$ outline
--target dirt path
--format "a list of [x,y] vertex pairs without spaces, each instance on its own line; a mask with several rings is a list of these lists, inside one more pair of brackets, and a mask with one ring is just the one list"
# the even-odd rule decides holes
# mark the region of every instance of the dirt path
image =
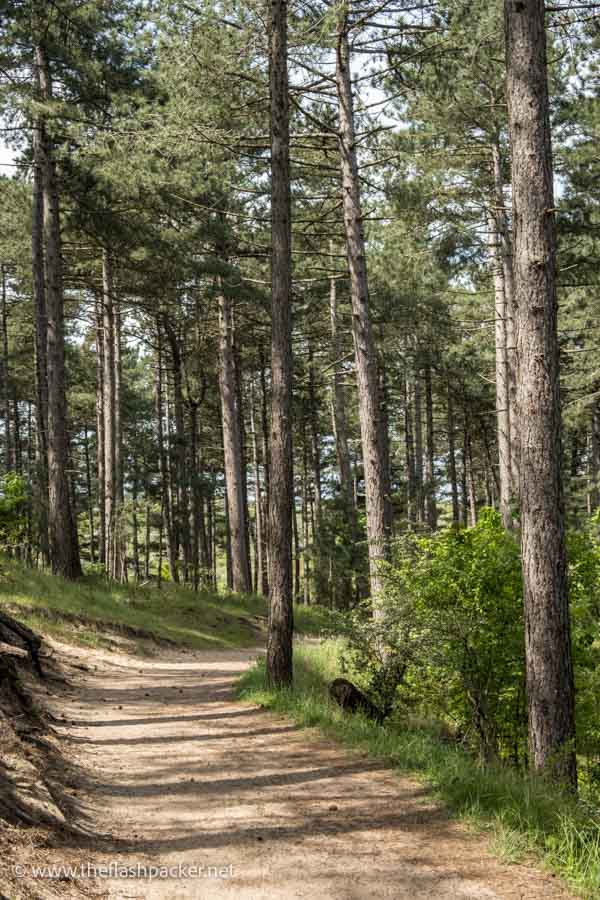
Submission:
[[555,878],[526,867],[502,865],[489,854],[484,839],[470,835],[427,799],[422,787],[360,756],[255,708],[231,700],[234,680],[256,653],[234,651],[180,654],[159,662],[98,653],[84,655],[87,665],[98,667],[82,677],[82,691],[68,702],[66,731],[71,737],[78,761],[89,776],[77,792],[88,828],[122,840],[113,851],[83,851],[97,865],[184,867],[198,865],[233,868],[228,877],[165,877],[152,880],[103,878],[97,882],[103,895],[112,898],[238,898],[242,900],[318,898],[341,900],[447,898],[522,898],[528,900],[566,897]]

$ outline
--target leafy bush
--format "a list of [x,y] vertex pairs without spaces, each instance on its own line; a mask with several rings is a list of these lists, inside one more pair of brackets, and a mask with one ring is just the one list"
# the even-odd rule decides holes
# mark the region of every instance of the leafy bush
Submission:
[[2,550],[7,551],[22,547],[27,538],[28,485],[23,477],[15,473],[7,473],[0,481],[0,546]]
[[[356,614],[348,635],[351,644],[345,658],[350,669],[368,673],[367,685],[382,703],[390,700],[384,692],[394,690],[398,715],[410,713],[446,720],[470,743],[476,745],[486,760],[511,753],[516,762],[523,753],[525,736],[524,671],[522,619],[522,593],[518,545],[514,537],[503,529],[499,516],[492,510],[485,510],[477,526],[466,530],[448,529],[432,537],[409,536],[398,545],[394,563],[386,569],[386,591],[379,603],[378,616],[370,623],[366,608]],[[390,669],[403,676],[395,686],[389,677],[383,691],[381,685]]]
[[[486,761],[501,759],[521,767],[527,765],[527,713],[526,709],[521,565],[518,537],[504,530],[497,511],[484,510],[476,527],[462,529],[450,528],[428,537],[408,536],[397,543],[394,562],[385,569],[386,588],[374,618],[370,606],[359,607],[346,619],[345,632],[348,642],[343,665],[384,708],[393,701],[397,718],[441,721]],[[579,533],[569,536],[569,567],[574,659],[578,694],[577,710],[579,747],[585,784],[600,783],[600,714],[596,700],[600,691],[599,649],[597,640],[600,611],[600,545],[593,534]]]

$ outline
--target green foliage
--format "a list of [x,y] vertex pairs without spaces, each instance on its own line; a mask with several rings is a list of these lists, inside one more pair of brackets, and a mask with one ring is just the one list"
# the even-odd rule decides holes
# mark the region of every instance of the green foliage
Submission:
[[337,639],[314,647],[296,647],[293,687],[277,691],[267,688],[264,661],[260,660],[239,682],[239,695],[244,699],[290,717],[302,727],[318,727],[326,734],[395,768],[412,773],[425,782],[436,796],[453,812],[476,827],[489,830],[493,837],[493,847],[501,856],[513,862],[534,856],[565,878],[589,900],[600,898],[600,818],[586,806],[540,779],[497,765],[482,767],[460,746],[440,740],[439,725],[412,717],[402,722],[387,722],[383,727],[359,714],[346,714],[328,697],[328,683],[343,671],[344,643]]
[[0,547],[6,550],[21,546],[25,542],[27,535],[27,512],[29,500],[27,483],[23,477],[11,471],[0,480]]
[[[576,719],[580,782],[582,792],[596,799],[600,794],[600,711],[597,698],[600,694],[600,645],[598,639],[598,624],[600,619],[600,544],[594,532],[581,531],[569,535],[569,556],[570,592],[573,650],[576,690]],[[598,531],[593,524],[593,531]]]
[[[487,762],[497,759],[519,768],[527,765],[527,733],[521,567],[518,537],[504,530],[498,512],[484,509],[476,527],[464,529],[449,528],[431,537],[408,536],[397,544],[395,560],[386,570],[386,589],[375,618],[368,603],[356,609],[337,624],[348,640],[342,659],[344,667],[383,709],[394,705],[393,719],[401,722],[414,715],[443,722],[463,745],[477,752]],[[569,535],[569,572],[574,661],[577,693],[577,720],[582,792],[597,797],[600,780],[600,715],[597,702],[600,685],[600,666],[598,638],[600,571],[600,544],[593,534],[580,532]]]
[[[366,606],[352,616],[345,664],[354,672],[368,673],[367,686],[384,705],[390,702],[389,691],[395,691],[397,717],[413,711],[447,721],[488,759],[499,754],[518,760],[524,752],[522,593],[518,543],[513,536],[503,530],[498,513],[486,509],[475,528],[458,530],[451,528],[430,537],[407,536],[397,547],[395,562],[386,569],[386,590],[376,617],[372,618]],[[394,665],[404,677],[397,687],[389,674]],[[385,687],[380,688],[382,670]]]

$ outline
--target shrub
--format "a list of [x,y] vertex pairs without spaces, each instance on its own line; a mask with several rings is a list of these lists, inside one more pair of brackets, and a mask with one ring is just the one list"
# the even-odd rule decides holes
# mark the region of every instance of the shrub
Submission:
[[[484,510],[476,527],[462,529],[450,528],[428,537],[410,535],[397,542],[394,560],[385,570],[385,588],[374,619],[370,605],[357,608],[344,622],[348,648],[344,655],[345,669],[384,707],[393,701],[396,717],[442,720],[486,761],[499,758],[518,766],[527,764],[527,736],[521,567],[518,537],[504,530],[497,511]],[[600,596],[600,548],[593,534],[579,533],[569,536],[570,581],[573,646],[577,691],[578,738],[585,784],[600,782],[600,715],[597,702],[600,685],[599,647],[597,642]]]

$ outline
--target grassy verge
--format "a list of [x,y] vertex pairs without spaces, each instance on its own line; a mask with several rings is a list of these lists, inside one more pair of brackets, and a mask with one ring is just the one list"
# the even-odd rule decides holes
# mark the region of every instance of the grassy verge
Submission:
[[125,638],[134,650],[147,651],[152,640],[169,642],[194,648],[251,646],[261,641],[261,631],[265,611],[263,598],[213,594],[205,590],[195,594],[188,588],[166,583],[160,592],[155,586],[120,585],[109,583],[99,575],[88,575],[75,583],[3,559],[0,565],[0,606],[37,630],[64,640],[95,646],[114,646],[116,638]]
[[600,897],[600,821],[591,811],[543,781],[501,768],[482,769],[464,750],[443,744],[434,727],[379,726],[359,715],[345,715],[327,696],[327,683],[340,674],[338,662],[340,643],[330,640],[316,647],[297,647],[295,654],[295,683],[292,689],[277,691],[267,690],[263,660],[243,676],[239,688],[240,697],[291,717],[302,726],[319,728],[326,734],[420,778],[429,785],[432,791],[454,814],[478,827],[491,831],[495,851],[506,860],[514,862],[532,855],[562,876],[588,900]]
[[[121,644],[124,649],[140,653],[152,652],[152,642],[161,641],[191,648],[229,648],[254,646],[265,642],[267,607],[263,597],[201,591],[195,593],[189,588],[165,582],[159,591],[154,584],[143,585],[110,583],[98,575],[88,575],[75,583],[26,567],[7,559],[0,559],[0,606],[34,629],[62,640],[90,646],[102,646],[110,649]],[[298,631],[307,635],[318,635],[328,624],[328,613],[323,608],[298,606],[295,613]]]

